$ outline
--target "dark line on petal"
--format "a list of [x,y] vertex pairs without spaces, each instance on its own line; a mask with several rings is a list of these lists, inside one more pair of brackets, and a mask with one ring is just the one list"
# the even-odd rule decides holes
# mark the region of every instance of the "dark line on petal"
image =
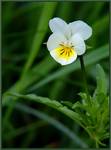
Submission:
[[64,51],[59,54],[61,55],[65,52]]
[[70,56],[70,52],[68,50],[68,56]]
[[65,52],[65,55],[67,55],[67,49]]
[[65,46],[63,44],[59,44],[61,46]]
[[62,51],[64,51],[64,49],[59,50]]

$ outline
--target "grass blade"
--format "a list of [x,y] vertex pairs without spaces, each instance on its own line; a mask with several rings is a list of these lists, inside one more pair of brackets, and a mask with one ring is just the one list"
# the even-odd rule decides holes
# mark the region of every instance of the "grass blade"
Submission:
[[[36,56],[37,58],[37,55],[40,49],[40,47],[42,43],[44,38],[47,31],[49,19],[51,18],[55,10],[57,3],[51,2],[53,3],[49,2],[51,3],[46,2],[48,3],[44,3],[43,11],[42,12],[39,23],[37,26],[37,30],[33,40],[32,48],[31,48],[29,56],[27,61],[24,67],[23,72],[23,76],[31,66],[35,58]],[[44,32],[39,32],[39,31],[43,31]]]
[[20,110],[29,114],[31,114],[38,118],[39,118],[47,122],[52,125],[59,130],[65,134],[72,140],[76,143],[83,148],[87,148],[88,147],[76,134],[72,133],[73,132],[64,125],[58,121],[51,117],[46,114],[43,113],[43,112],[36,110],[34,110],[34,109],[27,106],[23,104],[17,102],[15,106],[16,109]]

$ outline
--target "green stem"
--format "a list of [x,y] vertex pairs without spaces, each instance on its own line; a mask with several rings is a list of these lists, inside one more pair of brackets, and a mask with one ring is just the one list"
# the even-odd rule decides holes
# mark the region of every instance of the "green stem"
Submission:
[[83,57],[82,54],[79,58],[81,66],[81,67],[83,78],[85,90],[87,94],[88,98],[88,101],[90,99],[89,90],[88,89],[87,78],[85,68]]
[[94,141],[96,142],[96,148],[100,148],[99,147],[98,141]]

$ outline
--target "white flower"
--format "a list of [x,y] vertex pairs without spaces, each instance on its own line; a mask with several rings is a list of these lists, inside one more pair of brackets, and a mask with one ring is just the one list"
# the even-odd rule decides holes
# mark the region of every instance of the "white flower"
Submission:
[[66,65],[71,63],[75,61],[76,60],[78,55],[81,55],[85,53],[86,47],[84,40],[87,40],[92,34],[92,29],[89,25],[82,21],[78,20],[68,24],[66,22],[59,18],[54,18],[49,21],[49,26],[52,32],[53,32],[49,38],[47,42],[47,47],[51,55],[56,61],[62,65]]

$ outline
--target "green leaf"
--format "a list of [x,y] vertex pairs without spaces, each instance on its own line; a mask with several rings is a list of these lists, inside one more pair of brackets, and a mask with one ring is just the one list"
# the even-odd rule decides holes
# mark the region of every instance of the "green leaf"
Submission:
[[97,87],[94,93],[94,96],[99,94],[102,93],[106,95],[107,93],[107,83],[105,73],[102,67],[98,64],[96,67],[97,73]]

